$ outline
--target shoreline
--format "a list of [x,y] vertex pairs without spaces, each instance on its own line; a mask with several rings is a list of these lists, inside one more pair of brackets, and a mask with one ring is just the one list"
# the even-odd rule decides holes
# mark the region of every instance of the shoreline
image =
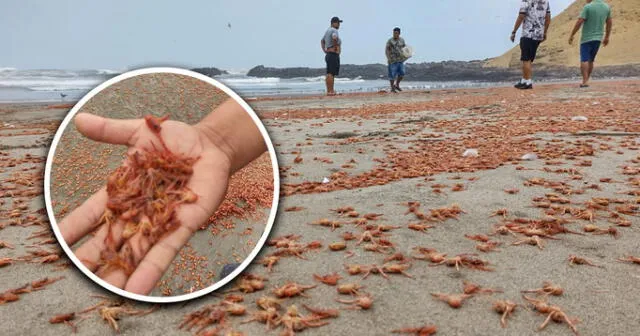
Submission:
[[[458,87],[440,87],[427,89],[423,88],[412,89],[407,87],[403,92],[408,93],[425,93],[455,90],[459,90],[463,91],[468,90],[488,89],[497,88],[508,88],[514,84],[511,82],[476,82],[479,84],[487,84],[483,85]],[[301,93],[290,94],[282,93],[249,96],[241,94],[234,90],[237,93],[244,99],[248,101],[278,100],[287,99],[309,99],[323,97],[330,98],[325,95],[317,92]],[[74,105],[80,100],[70,101],[63,101],[59,100],[9,101],[0,101],[0,105],[8,105],[25,106],[32,105],[36,106],[49,105],[55,106],[56,105]],[[575,82],[579,83],[580,79],[577,77],[574,79],[559,79],[534,81],[535,85],[539,87],[543,87],[553,85],[568,85]],[[357,96],[365,96],[369,95],[373,96],[381,94],[392,94],[389,92],[373,91],[355,92],[354,91],[340,92],[339,87],[337,83],[336,88],[339,93],[335,98]],[[600,78],[592,79],[590,83],[598,83],[602,84],[620,82],[635,81],[640,80],[640,77],[623,77],[619,78]],[[379,88],[385,90],[389,87],[381,87]]]

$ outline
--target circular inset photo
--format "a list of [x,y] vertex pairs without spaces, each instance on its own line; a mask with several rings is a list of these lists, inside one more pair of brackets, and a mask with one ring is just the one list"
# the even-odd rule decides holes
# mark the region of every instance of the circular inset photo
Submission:
[[45,200],[53,230],[63,249],[80,270],[93,280],[114,293],[133,299],[150,302],[176,302],[202,296],[226,284],[242,271],[257,254],[267,238],[276,214],[279,191],[278,167],[275,152],[267,132],[255,113],[238,95],[211,78],[191,71],[172,68],[150,68],[129,72],[113,78],[91,91],[74,106],[57,131],[48,156],[45,173]]

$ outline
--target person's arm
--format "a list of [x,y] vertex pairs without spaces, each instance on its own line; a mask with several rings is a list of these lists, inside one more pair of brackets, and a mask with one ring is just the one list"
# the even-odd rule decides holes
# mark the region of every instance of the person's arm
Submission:
[[587,14],[588,16],[587,10],[587,6],[584,6],[582,10],[580,15],[576,23],[575,24],[573,29],[570,35],[569,42],[570,46],[573,42],[573,41],[575,34],[579,31],[583,24],[587,19]]
[[529,1],[531,0],[522,0],[519,12],[519,14],[514,25],[514,27],[510,37],[510,39],[513,43],[515,41],[515,37],[518,30],[525,19],[526,18],[527,10],[530,4]]
[[612,18],[609,16],[606,21],[606,33],[605,37],[603,41],[603,45],[606,46],[609,44],[610,35],[612,30]]
[[339,44],[339,39],[338,34],[334,32],[332,35],[332,39],[334,47],[333,48],[336,53],[340,54],[340,51],[341,47]]
[[544,32],[543,41],[546,41],[547,37],[548,30],[551,22],[551,15],[550,11],[547,11],[545,19],[545,23]]
[[391,53],[391,45],[389,41],[387,41],[385,49],[385,53],[388,63],[390,63]]
[[324,50],[322,51],[326,53],[328,51],[325,48],[325,41],[324,39],[325,38],[321,39],[321,49]]
[[576,22],[572,31],[570,35],[569,42],[570,46],[573,43],[574,35],[578,32],[585,20],[583,18],[579,18]]
[[266,144],[261,133],[251,117],[235,100],[229,99],[218,107],[198,123],[195,127],[201,130],[206,137],[223,151],[229,160],[232,174],[258,157],[267,150]]
[[517,31],[524,20],[526,16],[525,14],[521,13],[520,13],[517,18],[512,32],[511,35],[510,39],[513,43],[515,40],[515,38]]

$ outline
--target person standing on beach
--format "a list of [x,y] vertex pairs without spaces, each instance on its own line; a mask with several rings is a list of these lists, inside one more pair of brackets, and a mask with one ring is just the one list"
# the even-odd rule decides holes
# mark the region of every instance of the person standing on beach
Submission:
[[520,40],[521,57],[523,78],[514,87],[520,89],[533,89],[532,72],[532,64],[535,59],[537,50],[540,44],[546,40],[547,34],[551,19],[550,5],[548,0],[522,0],[519,13],[510,37],[511,41],[514,43],[517,31],[522,23],[522,36]]
[[[581,72],[583,77],[583,81],[580,87],[584,88],[589,86],[588,83],[594,67],[594,61],[601,45],[608,46],[612,26],[611,11],[609,5],[602,0],[587,0],[587,4],[583,8],[581,13],[574,27],[569,39],[569,45],[573,43],[574,36],[582,26],[582,32],[580,49],[581,67]],[[604,29],[606,22],[606,35]]]
[[336,94],[334,87],[334,79],[339,73],[340,63],[341,41],[338,32],[338,30],[342,21],[337,17],[333,17],[331,20],[331,24],[321,40],[321,47],[325,55],[326,69],[327,73],[326,78],[326,83],[327,95],[332,96]]
[[387,41],[385,50],[388,63],[388,77],[390,81],[391,92],[395,93],[399,91],[402,91],[399,85],[405,74],[405,69],[404,62],[407,60],[403,53],[403,49],[406,45],[404,39],[400,36],[401,30],[398,26],[393,29],[393,36]]

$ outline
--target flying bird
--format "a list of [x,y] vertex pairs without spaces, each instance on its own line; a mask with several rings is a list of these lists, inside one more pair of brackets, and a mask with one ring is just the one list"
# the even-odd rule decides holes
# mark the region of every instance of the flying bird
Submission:
[[227,25],[229,29],[231,28],[231,24],[229,22],[228,25]]

